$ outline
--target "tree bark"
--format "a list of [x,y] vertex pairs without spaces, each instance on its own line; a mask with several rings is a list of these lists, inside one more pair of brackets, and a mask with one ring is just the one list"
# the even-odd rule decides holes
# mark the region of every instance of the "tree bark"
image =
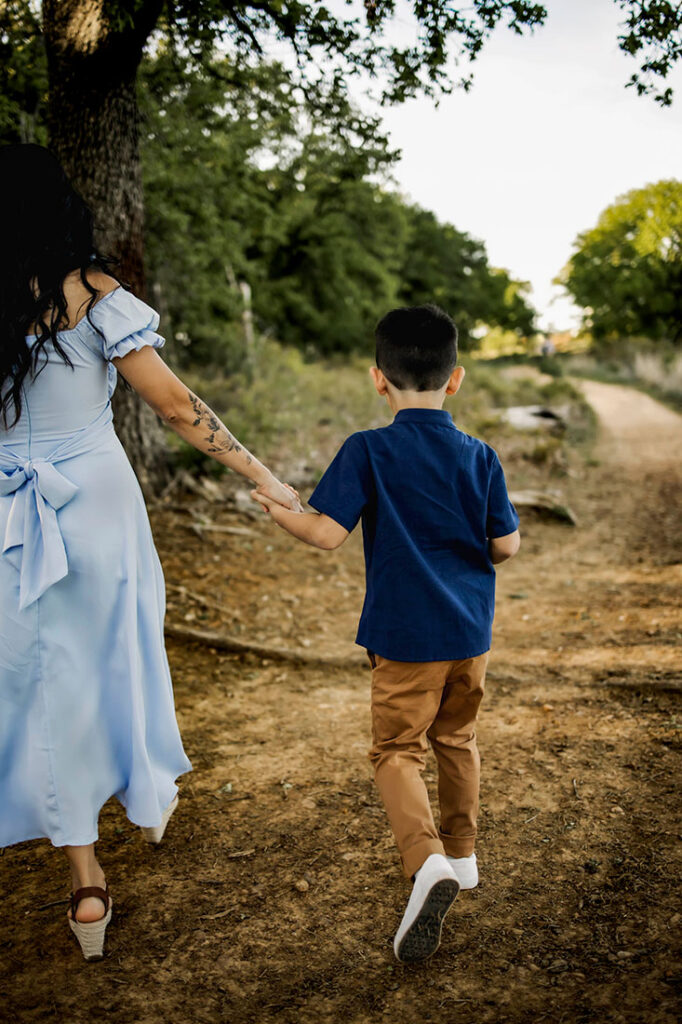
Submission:
[[[148,0],[144,3],[123,0],[116,6],[105,0],[43,0],[43,25],[48,61],[49,85],[48,125],[49,145],[94,213],[97,247],[118,260],[120,276],[141,299],[146,297],[143,255],[144,210],[139,149],[139,120],[136,89],[137,72],[146,41],[159,16],[163,0]],[[119,385],[113,402],[116,429],[147,496],[168,479],[168,459],[163,434],[154,413],[130,390]]]

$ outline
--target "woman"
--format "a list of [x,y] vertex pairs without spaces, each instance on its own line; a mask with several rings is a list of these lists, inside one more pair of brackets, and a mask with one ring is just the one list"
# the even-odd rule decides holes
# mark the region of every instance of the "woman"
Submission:
[[68,918],[86,959],[100,958],[113,903],[94,849],[100,808],[115,794],[149,841],[158,842],[177,803],[176,777],[190,769],[177,728],[169,670],[163,642],[164,582],[139,485],[113,429],[110,401],[118,371],[163,420],[185,440],[247,478],[283,504],[298,507],[296,497],[233,437],[211,410],[172,373],[159,357],[158,315],[106,273],[108,261],[94,251],[91,213],[53,156],[40,146],[0,147],[0,651],[0,847],[43,836],[64,849],[70,865],[72,889]]

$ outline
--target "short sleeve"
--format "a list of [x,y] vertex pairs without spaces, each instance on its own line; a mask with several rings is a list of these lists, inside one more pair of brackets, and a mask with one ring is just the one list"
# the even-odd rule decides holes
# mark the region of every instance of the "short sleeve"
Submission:
[[519,524],[519,517],[508,495],[504,473],[499,459],[496,453],[491,449],[493,455],[490,467],[488,498],[486,525],[486,534],[489,539],[505,536],[515,531]]
[[95,304],[90,313],[90,320],[101,332],[98,338],[104,358],[108,361],[119,358],[148,346],[159,348],[165,344],[165,339],[156,332],[159,322],[159,317],[155,310],[122,287],[118,287]]
[[309,500],[309,504],[317,511],[328,516],[351,533],[372,496],[372,477],[367,450],[361,434],[354,434],[347,439],[324,474]]

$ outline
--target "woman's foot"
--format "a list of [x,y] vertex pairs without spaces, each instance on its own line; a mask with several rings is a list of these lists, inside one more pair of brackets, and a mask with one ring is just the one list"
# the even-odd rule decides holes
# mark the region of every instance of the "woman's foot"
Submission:
[[[106,889],[106,881],[104,873],[95,856],[94,845],[84,847],[65,847],[71,868],[71,889],[73,893],[83,888],[95,887],[104,890]],[[103,901],[96,897],[87,896],[80,900],[76,909],[75,920],[81,923],[89,923],[100,920],[105,916],[108,909],[104,907]],[[72,917],[70,908],[67,916]]]
[[84,958],[89,961],[99,960],[103,958],[106,929],[112,918],[112,901],[107,888],[104,873],[96,858],[93,843],[85,846],[68,846],[64,848],[70,864],[72,885],[70,905],[67,915],[70,929],[78,940]]
[[[85,896],[78,901],[75,914],[75,920],[80,923],[91,923],[100,920],[106,915],[108,908],[100,897],[90,896]],[[106,882],[103,873],[100,869],[99,876],[101,881],[90,881],[79,883],[73,882],[72,893],[77,893],[80,889],[94,887],[106,892]],[[73,916],[70,908],[67,916]]]
[[[112,902],[108,890],[97,887],[82,887],[71,894],[71,903],[68,924],[78,941],[84,957],[87,961],[101,960],[104,955],[104,946],[107,927],[112,917]],[[104,909],[104,916],[96,920],[85,922],[78,920],[79,905],[86,899],[96,898],[100,900]]]

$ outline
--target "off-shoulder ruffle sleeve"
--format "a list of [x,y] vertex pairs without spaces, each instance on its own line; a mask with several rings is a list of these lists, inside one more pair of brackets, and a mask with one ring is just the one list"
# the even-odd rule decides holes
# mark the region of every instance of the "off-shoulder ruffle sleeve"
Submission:
[[104,358],[109,361],[115,358],[121,358],[133,351],[137,351],[146,346],[161,348],[165,343],[165,339],[156,332],[159,322],[159,316],[155,310],[122,287],[118,287],[100,300],[93,308],[90,315],[91,322],[103,333],[97,336]]

